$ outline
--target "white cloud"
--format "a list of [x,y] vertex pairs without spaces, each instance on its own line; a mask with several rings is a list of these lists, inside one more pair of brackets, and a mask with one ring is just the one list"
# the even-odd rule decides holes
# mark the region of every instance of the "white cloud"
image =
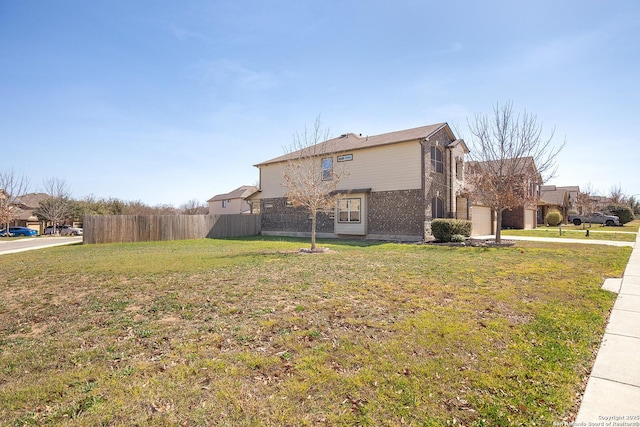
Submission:
[[204,36],[202,34],[195,32],[174,24],[170,24],[169,29],[170,33],[176,38],[181,41],[185,41],[189,39],[195,39],[204,40]]
[[223,83],[232,84],[241,89],[263,91],[275,87],[278,82],[276,77],[272,72],[251,70],[239,62],[227,59],[222,59],[211,62],[203,63],[201,66],[205,79],[218,83]]

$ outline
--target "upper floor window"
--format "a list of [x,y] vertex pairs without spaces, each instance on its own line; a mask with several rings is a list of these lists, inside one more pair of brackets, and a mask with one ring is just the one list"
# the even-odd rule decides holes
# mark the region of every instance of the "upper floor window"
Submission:
[[462,159],[460,158],[456,158],[456,169],[455,174],[456,172],[456,178],[459,180],[463,180],[464,178],[463,172],[464,170],[464,164]]
[[333,158],[324,158],[321,163],[322,167],[322,180],[332,180],[333,178]]
[[430,151],[431,157],[431,163],[432,171],[439,173],[443,173],[444,171],[443,154],[440,148],[436,146],[432,146]]
[[229,200],[223,200],[222,203],[222,208],[226,208],[228,205]]

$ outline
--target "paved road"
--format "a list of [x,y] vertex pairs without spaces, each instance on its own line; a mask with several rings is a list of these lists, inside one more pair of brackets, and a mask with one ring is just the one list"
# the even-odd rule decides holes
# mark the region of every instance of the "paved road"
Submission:
[[66,237],[40,237],[12,240],[6,240],[0,239],[0,255],[4,254],[20,252],[45,248],[49,247],[73,244],[78,243],[82,243],[82,236],[70,236]]

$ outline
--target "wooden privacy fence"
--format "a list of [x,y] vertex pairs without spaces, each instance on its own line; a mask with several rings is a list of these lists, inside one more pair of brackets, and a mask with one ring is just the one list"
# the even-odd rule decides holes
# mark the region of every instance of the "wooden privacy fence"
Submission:
[[84,217],[83,224],[84,230],[83,243],[87,244],[96,243],[112,243],[194,239],[203,238],[225,238],[247,236],[260,234],[260,215],[251,215],[236,214],[232,215],[89,215]]

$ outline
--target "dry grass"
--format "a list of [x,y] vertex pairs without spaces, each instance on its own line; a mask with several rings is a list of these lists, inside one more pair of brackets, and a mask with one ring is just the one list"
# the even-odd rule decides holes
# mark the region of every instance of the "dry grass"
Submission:
[[302,242],[246,239],[63,247],[0,257],[0,412],[0,425],[72,425],[76,426],[185,425],[251,426],[346,425],[394,426],[407,425],[546,425],[571,417],[615,296],[599,289],[604,278],[621,276],[631,248],[573,246],[520,243],[510,248],[467,248],[345,242],[321,242],[332,251],[313,255],[296,253]]

